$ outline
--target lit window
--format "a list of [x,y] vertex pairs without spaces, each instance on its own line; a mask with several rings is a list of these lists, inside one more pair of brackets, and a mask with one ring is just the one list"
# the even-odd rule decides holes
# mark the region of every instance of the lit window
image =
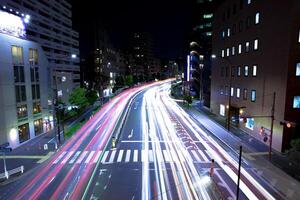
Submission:
[[230,54],[230,49],[228,48],[227,47],[226,52],[227,58]]
[[250,67],[246,66],[244,68],[244,75],[246,78],[249,74],[249,68]]
[[251,101],[254,102],[256,101],[256,90],[252,90],[251,93]]
[[257,75],[257,65],[253,65],[252,74],[253,77],[256,77]]
[[241,67],[239,65],[237,68],[237,76],[240,77],[241,75]]
[[243,99],[246,100],[247,100],[248,93],[247,89],[244,89],[243,94]]
[[293,108],[300,108],[300,96],[294,96],[293,104]]
[[225,36],[225,31],[222,31],[222,38],[226,37]]
[[203,17],[205,19],[209,19],[213,17],[213,14],[204,14]]
[[238,47],[238,54],[241,54],[242,52],[242,44],[239,44]]
[[223,86],[221,86],[220,89],[220,94],[223,95],[224,93]]
[[255,15],[255,24],[259,24],[260,20],[260,13],[258,11]]
[[246,42],[245,51],[248,52],[249,52],[249,48],[250,44],[249,42]]
[[236,91],[236,97],[239,98],[240,98],[240,88],[237,88]]
[[29,60],[32,65],[33,63],[36,64],[38,63],[38,53],[37,49],[31,49],[30,47],[29,52]]
[[220,105],[220,114],[221,116],[225,116],[225,105],[221,104]]
[[57,93],[58,97],[62,97],[63,93],[62,90],[61,90],[57,91]]
[[259,46],[258,42],[259,43],[258,39],[255,39],[254,42],[254,50],[258,50],[258,44]]
[[251,4],[251,0],[247,0],[247,3],[250,4]]
[[296,66],[296,76],[300,76],[300,63],[297,63]]
[[231,94],[232,98],[234,95],[234,89],[235,88],[231,87]]
[[228,28],[227,31],[227,36],[230,37],[230,28]]
[[232,50],[232,54],[234,57],[235,53],[235,47],[233,45]]
[[298,43],[300,43],[300,30],[299,28],[298,37]]
[[221,54],[222,58],[225,56],[225,51],[223,49]]
[[11,49],[12,53],[13,63],[15,65],[24,64],[23,59],[23,48],[18,46],[12,46]]

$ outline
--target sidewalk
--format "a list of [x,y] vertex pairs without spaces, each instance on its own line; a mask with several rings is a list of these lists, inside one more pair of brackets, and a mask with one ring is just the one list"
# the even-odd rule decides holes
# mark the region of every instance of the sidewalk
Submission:
[[255,170],[256,174],[264,179],[271,187],[276,189],[280,193],[287,199],[299,199],[300,193],[300,183],[289,175],[287,173],[291,173],[296,171],[300,171],[300,169],[293,168],[293,166],[289,163],[287,159],[278,152],[274,152],[272,155],[272,163],[269,162],[268,157],[268,146],[263,143],[259,141],[255,138],[235,127],[231,127],[231,132],[229,132],[220,124],[224,123],[221,119],[204,108],[200,108],[198,102],[193,104],[191,108],[184,108],[190,115],[193,119],[199,123],[199,125],[203,127],[210,132],[210,134],[218,140],[225,145],[229,146],[237,152],[241,144],[243,147],[243,159],[247,161]]
[[[55,137],[54,129],[48,132],[34,138],[13,150],[12,152],[6,153],[6,164],[7,170],[14,169],[23,165],[25,172],[33,168],[42,163],[52,156],[56,152],[59,146]],[[80,116],[65,123],[65,130],[80,121],[89,118],[93,114],[94,106],[91,106]],[[3,157],[0,153],[0,173],[4,173]],[[64,143],[63,136],[60,137]]]

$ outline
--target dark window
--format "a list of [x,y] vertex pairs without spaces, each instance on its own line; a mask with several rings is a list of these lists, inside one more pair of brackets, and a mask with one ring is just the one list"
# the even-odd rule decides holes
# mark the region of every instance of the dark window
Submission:
[[235,35],[236,31],[236,24],[234,24],[232,28],[232,35]]
[[240,0],[240,9],[243,9],[244,4],[244,0]]
[[247,100],[248,93],[247,89],[244,89],[243,94],[243,99],[246,100]]
[[224,67],[221,67],[221,77],[224,77]]
[[234,2],[233,7],[233,15],[237,14],[236,13],[236,9],[237,11],[236,6],[236,4]]
[[249,16],[248,16],[246,20],[246,29],[250,28],[251,24],[251,20]]
[[231,76],[234,77],[235,71],[235,67],[231,67]]
[[231,11],[229,7],[227,10],[227,17],[229,20],[230,16]]
[[27,123],[25,124],[24,124],[18,127],[19,141],[21,143],[29,139],[30,135],[29,128],[29,124]]
[[17,103],[26,101],[26,90],[24,85],[16,85],[15,88],[16,97],[16,101]]
[[33,84],[32,87],[32,99],[40,99],[40,88],[38,84]]
[[24,83],[25,81],[24,70],[24,66],[14,66],[14,77],[15,83]]
[[225,76],[228,77],[229,71],[229,67],[226,67],[225,72]]
[[39,82],[39,71],[38,67],[32,67],[30,68],[31,76],[31,82]]
[[240,21],[239,24],[239,32],[242,32],[243,30],[243,21]]

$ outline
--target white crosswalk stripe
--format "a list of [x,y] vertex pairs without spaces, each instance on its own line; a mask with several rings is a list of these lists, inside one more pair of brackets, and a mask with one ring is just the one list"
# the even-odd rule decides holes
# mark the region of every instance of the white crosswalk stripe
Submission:
[[73,154],[74,152],[75,151],[70,151],[67,155],[63,160],[61,163],[61,164],[65,164],[70,158]]
[[122,160],[124,150],[120,150],[118,155],[117,162],[121,162]]
[[[122,150],[114,149],[116,150],[102,151],[65,151],[61,153],[61,155],[51,164],[59,164],[57,163],[66,164],[64,163],[72,164],[76,163],[77,165],[82,163],[87,164],[96,164],[103,152],[103,155],[101,159],[101,164],[123,163],[127,163],[131,162],[135,163],[140,162],[146,162],[146,157],[149,163],[158,162],[164,162],[168,163],[173,162],[179,162],[179,156],[175,150],[167,150],[165,149],[158,152],[154,150],[136,150],[138,149],[133,150],[127,149],[128,150],[120,149]],[[184,161],[188,162],[201,163],[211,163],[207,155],[201,150],[191,150],[183,152]]]
[[88,151],[84,151],[80,156],[78,160],[75,162],[78,164],[80,164],[85,157],[88,153]]
[[80,155],[81,151],[77,151],[76,153],[69,162],[69,164],[73,164],[78,157]]
[[53,164],[57,164],[63,157],[67,152],[65,150],[53,163]]
[[112,152],[108,163],[113,163],[116,152],[116,150],[113,150]]
[[102,152],[103,151],[98,151],[93,161],[93,163],[96,163],[98,160]]
[[127,150],[126,155],[125,162],[129,162],[130,160],[130,158],[131,150]]
[[89,155],[85,161],[86,164],[89,163],[93,156],[95,152],[96,151],[91,151]]

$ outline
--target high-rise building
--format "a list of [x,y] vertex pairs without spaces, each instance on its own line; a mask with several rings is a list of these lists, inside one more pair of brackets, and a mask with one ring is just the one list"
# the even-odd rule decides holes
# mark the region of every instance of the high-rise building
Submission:
[[51,0],[47,1],[31,0],[2,0],[0,4],[1,7],[9,12],[10,10],[26,13],[30,16],[30,23],[27,24],[27,39],[36,42],[41,45],[50,64],[52,75],[55,75],[57,80],[53,81],[56,85],[58,93],[58,97],[66,103],[68,100],[68,95],[72,90],[80,85],[79,47],[79,34],[72,29],[72,19],[71,4],[65,0]]
[[150,79],[155,75],[150,73],[153,72],[155,73],[157,71],[157,67],[153,66],[156,62],[154,56],[154,43],[152,38],[150,34],[145,32],[137,32],[133,33],[130,39],[130,52],[131,56],[130,61],[131,70],[134,76],[135,76],[141,81]]
[[[194,80],[193,85],[200,97],[204,104],[208,107],[210,106],[210,90],[211,82],[210,78],[211,72],[211,64],[212,46],[213,24],[214,10],[217,4],[221,0],[195,0],[193,14],[193,23],[194,27],[191,34],[191,41],[190,50],[198,53],[192,55],[192,60],[191,64],[194,70],[193,77],[195,77]],[[200,58],[194,58],[201,56],[201,61]],[[201,63],[201,67],[199,67],[200,61]]]
[[51,86],[50,67],[48,60],[40,44],[26,39],[26,28],[25,23],[30,23],[30,19],[29,15],[21,13],[24,11],[10,9],[6,12],[6,6],[0,12],[0,89],[0,108],[1,112],[0,119],[0,144],[8,142],[12,148],[16,147],[43,133],[48,131],[53,128],[53,113],[51,113],[52,107],[48,105],[52,100]]
[[[283,2],[279,0],[266,1],[254,0],[227,0],[217,8],[214,14],[213,31],[213,52],[217,57],[213,60],[212,71],[212,79],[211,110],[216,114],[228,119],[232,122],[238,124],[243,130],[269,145],[272,123],[272,107],[274,110],[273,142],[272,147],[279,151],[283,151],[289,147],[291,140],[296,138],[300,138],[300,116],[300,27],[300,20],[299,16],[300,8],[300,1],[296,0],[291,0]],[[245,123],[238,123],[240,118],[245,116]]]

